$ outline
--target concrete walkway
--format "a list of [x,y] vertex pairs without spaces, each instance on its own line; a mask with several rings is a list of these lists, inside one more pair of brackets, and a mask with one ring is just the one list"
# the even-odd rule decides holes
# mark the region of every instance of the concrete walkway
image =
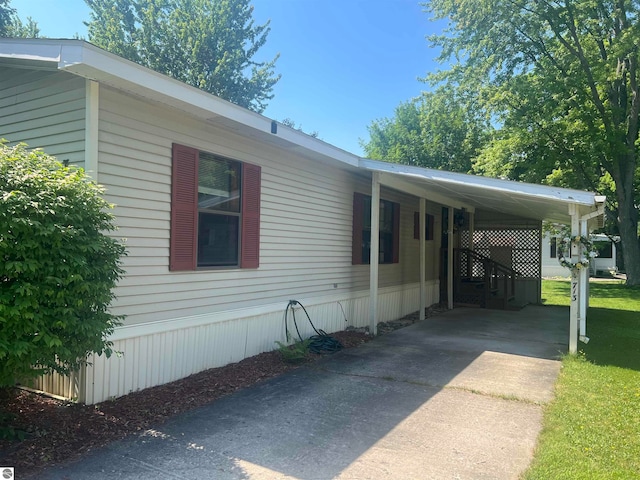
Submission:
[[174,419],[141,436],[116,443],[76,463],[40,474],[42,479],[142,479],[149,480],[170,479],[320,479],[515,479],[529,464],[541,425],[542,406],[553,398],[553,385],[561,366],[557,360],[568,342],[568,309],[552,307],[529,306],[518,312],[507,312],[459,308],[396,331],[354,349],[350,349],[232,395]]

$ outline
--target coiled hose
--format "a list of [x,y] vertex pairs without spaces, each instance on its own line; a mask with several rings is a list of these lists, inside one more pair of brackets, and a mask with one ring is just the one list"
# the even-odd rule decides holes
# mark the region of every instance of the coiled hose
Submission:
[[285,310],[284,318],[286,338],[289,340],[290,336],[288,329],[288,312],[291,311],[294,325],[301,342],[304,342],[298,328],[295,316],[295,306],[300,306],[306,314],[308,320],[316,334],[308,339],[309,343],[308,347],[311,352],[318,354],[333,353],[342,349],[343,345],[336,339],[328,335],[323,330],[319,330],[314,326],[306,309],[301,303],[295,300],[290,300]]

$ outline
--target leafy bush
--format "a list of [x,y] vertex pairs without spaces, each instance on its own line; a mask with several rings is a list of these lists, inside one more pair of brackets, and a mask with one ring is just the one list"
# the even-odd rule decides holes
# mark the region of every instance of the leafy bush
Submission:
[[123,273],[119,259],[126,253],[122,243],[104,234],[115,230],[113,214],[108,211],[112,206],[102,198],[103,189],[91,181],[81,169],[64,166],[54,158],[38,150],[30,151],[23,145],[9,147],[0,141],[0,291],[0,388],[15,384],[16,380],[54,371],[64,374],[86,363],[87,355],[93,352],[110,356],[113,344],[105,339],[123,319],[107,311],[113,297],[112,289]]
[[281,355],[284,362],[295,364],[302,363],[308,360],[309,356],[309,349],[310,339],[296,342],[291,345],[287,345],[278,341],[274,342],[278,345],[278,350]]

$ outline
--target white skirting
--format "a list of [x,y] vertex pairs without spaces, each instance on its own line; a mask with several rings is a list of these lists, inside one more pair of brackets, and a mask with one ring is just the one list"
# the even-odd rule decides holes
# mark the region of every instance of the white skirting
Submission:
[[[244,309],[174,319],[169,321],[119,327],[111,338],[115,349],[123,354],[107,359],[103,356],[92,355],[89,359],[91,365],[69,378],[54,374],[39,378],[33,386],[48,393],[90,404],[94,404],[139,390],[173,381],[207,369],[223,366],[277,348],[276,341],[285,342],[284,315],[286,304],[273,304],[256,308]],[[340,296],[296,299],[305,306],[316,328],[330,333],[343,330],[348,326],[363,327],[368,325],[369,291],[362,291],[348,297]],[[419,283],[408,285],[382,288],[379,292],[378,322],[396,320],[419,309]],[[296,319],[302,336],[306,338],[314,333],[302,309],[296,308]],[[438,302],[439,295],[439,281],[427,282],[427,306]],[[289,332],[296,332],[289,315]]]

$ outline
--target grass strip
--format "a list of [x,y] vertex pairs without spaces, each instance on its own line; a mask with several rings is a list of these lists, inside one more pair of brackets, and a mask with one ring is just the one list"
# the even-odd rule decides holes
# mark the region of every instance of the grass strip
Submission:
[[[556,398],[546,407],[542,430],[532,464],[522,477],[527,480],[568,479],[640,479],[640,289],[625,286],[619,282],[591,282],[590,287],[590,306],[587,316],[587,333],[591,340],[587,345],[581,344],[579,354],[565,356],[556,388]],[[543,297],[546,305],[569,305],[569,281],[543,281]]]

